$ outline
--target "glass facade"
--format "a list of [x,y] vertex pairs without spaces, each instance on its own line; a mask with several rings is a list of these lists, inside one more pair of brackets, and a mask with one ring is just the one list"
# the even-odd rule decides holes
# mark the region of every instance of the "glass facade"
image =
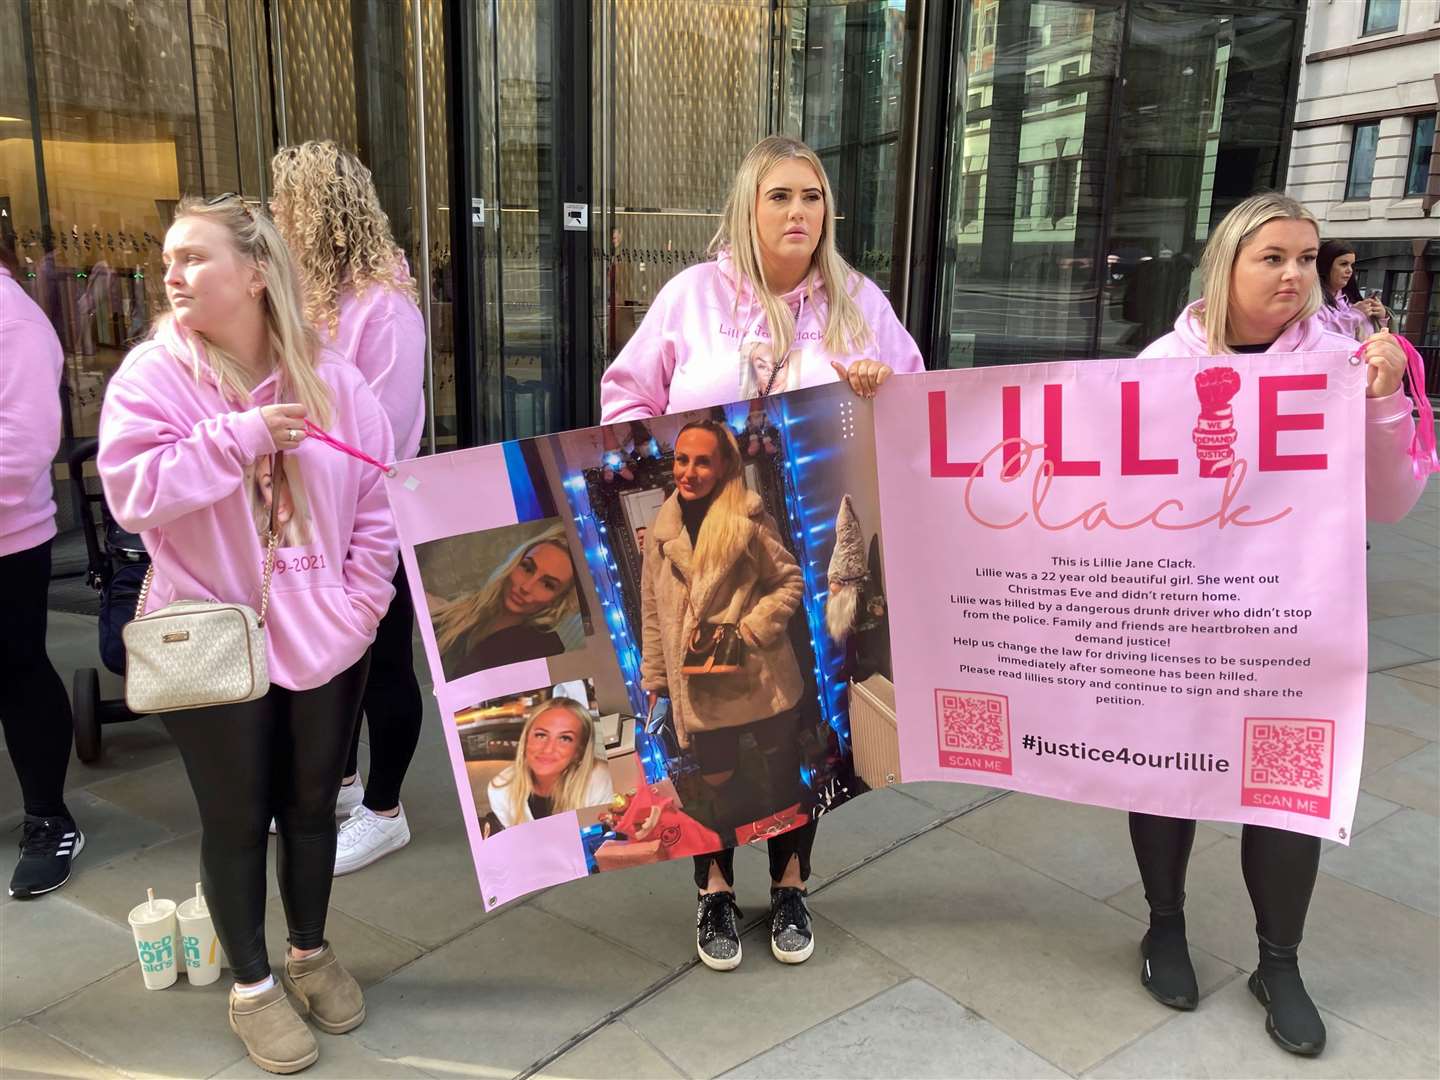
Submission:
[[769,131],[796,134],[816,148],[831,175],[841,252],[889,294],[933,367],[1132,354],[1166,329],[1195,288],[1195,265],[1212,223],[1246,193],[1282,182],[1304,13],[1300,0],[971,0],[949,4],[893,0],[94,0],[81,5],[0,0],[0,228],[14,233],[31,290],[54,321],[66,351],[67,436],[93,435],[106,378],[162,305],[158,246],[180,195],[237,191],[261,204],[269,197],[268,159],[279,144],[332,137],[365,159],[421,287],[430,329],[430,412],[436,450],[594,422],[598,380],[670,277],[705,258],[735,168],[747,148]]
[[942,293],[945,316],[928,358],[933,366],[960,366],[1134,354],[1169,328],[1182,306],[1195,296],[1198,258],[1211,225],[1244,195],[1282,183],[1302,27],[1301,12],[1156,0],[1065,0],[1061,2],[976,0],[956,35],[968,72],[949,147],[951,183],[943,252],[951,275]]

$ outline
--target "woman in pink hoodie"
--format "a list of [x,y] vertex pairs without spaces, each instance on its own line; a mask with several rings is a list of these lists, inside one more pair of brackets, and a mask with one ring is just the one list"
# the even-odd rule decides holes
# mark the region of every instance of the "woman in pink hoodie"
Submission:
[[[857,394],[871,397],[893,372],[923,371],[921,354],[877,286],[847,265],[835,247],[834,201],[824,167],[811,149],[795,139],[772,135],[755,145],[740,164],[711,247],[717,258],[681,272],[661,289],[640,327],[601,379],[602,423],[610,424],[699,409],[844,379]],[[812,823],[770,840],[772,954],[785,963],[800,963],[813,952],[813,930],[804,899],[816,826]],[[733,849],[694,859],[698,890],[697,951],[707,966],[724,971],[737,966],[740,955],[733,881]]]
[[1334,332],[1361,340],[1388,322],[1388,313],[1378,297],[1363,297],[1355,279],[1354,268],[1357,253],[1354,247],[1343,240],[1331,239],[1321,243],[1317,256],[1316,267],[1322,291],[1322,304],[1317,314],[1323,325]]
[[[200,811],[202,871],[217,932],[236,979],[229,1001],[229,1021],[254,1063],[272,1072],[294,1072],[316,1060],[316,1041],[287,998],[287,989],[321,1031],[343,1033],[365,1019],[364,996],[324,940],[336,840],[334,806],[366,679],[368,650],[391,599],[398,545],[379,469],[306,435],[310,422],[380,462],[393,456],[390,422],[361,374],[350,365],[329,361],[304,317],[299,281],[283,241],[271,223],[233,194],[205,202],[182,200],[164,242],[165,286],[172,310],[158,320],[152,338],[132,351],[109,383],[101,417],[98,465],[107,500],[119,524],[142,535],[156,571],[146,610],[179,600],[214,599],[261,607],[265,547],[256,525],[260,505],[283,499],[288,545],[277,550],[265,629],[271,690],[252,702],[165,714],[165,723],[181,753]],[[278,822],[278,877],[290,935],[281,985],[272,978],[264,941],[267,821]]]
[[[1279,193],[1261,193],[1239,203],[1216,228],[1203,254],[1204,296],[1179,315],[1174,331],[1150,345],[1140,356],[1158,358],[1207,356],[1228,353],[1355,352],[1356,340],[1327,329],[1317,312],[1323,303],[1315,263],[1320,240],[1316,220],[1301,204]],[[1278,1044],[1292,1053],[1315,1056],[1325,1047],[1325,1027],[1299,976],[1297,953],[1319,864],[1319,838],[1247,823],[1242,833],[1241,864],[1256,916],[1259,961],[1248,987],[1267,1010],[1266,1029]],[[1141,983],[1162,1003],[1185,1011],[1198,1006],[1198,988],[1186,941],[1184,911],[1186,868],[1197,825],[1194,821],[1131,812],[1130,831],[1150,910],[1150,927],[1142,943]],[[1398,521],[1414,505],[1425,482],[1413,468],[1409,451],[1414,430],[1411,401],[1400,386],[1406,359],[1397,341],[1386,332],[1370,336],[1362,347],[1367,370],[1366,509],[1371,520]]]
[[4,596],[5,618],[0,620],[0,713],[7,749],[21,785],[25,814],[19,860],[10,879],[9,896],[24,900],[54,890],[68,881],[72,859],[84,847],[84,836],[65,805],[63,791],[73,737],[73,723],[66,689],[46,654],[46,638],[52,539],[56,533],[51,467],[61,440],[60,384],[64,355],[52,325],[17,280],[19,269],[11,239],[0,233],[0,432],[0,596]]
[[[306,316],[334,352],[362,373],[390,419],[398,460],[418,454],[425,413],[423,390],[426,329],[402,251],[396,246],[369,171],[355,156],[327,139],[283,148],[272,159],[273,192],[271,209],[306,283]],[[359,723],[352,739],[336,810],[341,824],[334,872],[337,876],[357,870],[408,844],[411,835],[399,792],[419,740],[423,707],[412,658],[413,604],[402,565],[394,577],[395,596],[378,629],[362,709],[370,733],[368,785],[358,779]]]

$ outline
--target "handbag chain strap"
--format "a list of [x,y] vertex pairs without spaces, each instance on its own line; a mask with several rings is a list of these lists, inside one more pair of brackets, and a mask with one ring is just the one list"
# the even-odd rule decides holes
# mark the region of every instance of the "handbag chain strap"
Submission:
[[[279,537],[276,527],[277,506],[279,501],[275,487],[275,479],[283,465],[283,453],[278,451],[272,457],[272,493],[265,559],[262,580],[261,604],[258,613],[258,626],[264,626],[268,609],[275,558]],[[138,597],[134,617],[142,617],[155,574],[155,568],[153,560],[147,569]]]

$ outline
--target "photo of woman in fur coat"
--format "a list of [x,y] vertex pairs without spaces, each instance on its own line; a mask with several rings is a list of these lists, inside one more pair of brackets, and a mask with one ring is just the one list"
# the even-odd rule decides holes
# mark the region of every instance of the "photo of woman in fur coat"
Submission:
[[[642,567],[642,683],[652,706],[659,695],[670,698],[677,739],[694,757],[714,799],[707,814],[724,842],[734,845],[737,828],[804,798],[796,709],[805,685],[787,627],[803,603],[803,573],[758,497],[746,488],[740,451],[733,432],[723,423],[706,419],[685,425],[675,441],[673,474],[676,485],[647,532]],[[807,876],[814,821],[769,840],[772,887],[795,887]],[[738,627],[738,668],[724,673],[685,673],[720,624]],[[695,881],[702,894],[717,886],[721,897],[733,896],[733,848],[695,858]],[[767,791],[758,791],[737,767],[742,735],[752,736],[764,762]],[[730,957],[711,958],[701,953],[707,964],[730,961]]]

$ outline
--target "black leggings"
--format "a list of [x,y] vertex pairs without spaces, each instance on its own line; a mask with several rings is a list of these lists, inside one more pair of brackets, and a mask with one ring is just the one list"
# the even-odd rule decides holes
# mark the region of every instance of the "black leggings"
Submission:
[[368,668],[368,655],[323,686],[302,692],[273,686],[264,697],[247,703],[166,714],[164,721],[182,756],[200,812],[202,877],[218,937],[238,983],[262,981],[270,972],[264,938],[267,826],[273,816],[278,827],[277,871],[291,945],[300,950],[322,946],[336,852],[335,807],[345,755],[353,731]]
[[[363,803],[373,811],[390,811],[400,804],[400,790],[417,745],[421,729],[423,706],[415,672],[412,645],[414,609],[402,562],[394,576],[395,596],[380,624],[371,651],[371,664],[363,698],[363,715],[370,734],[370,762]],[[358,717],[343,776],[348,777],[357,774],[360,725]]]
[[[1321,843],[1316,837],[1247,823],[1242,829],[1241,867],[1255,913],[1257,934],[1270,944],[1286,947],[1298,945],[1302,939],[1305,921],[1318,870]],[[1196,828],[1196,821],[1131,812],[1129,818],[1131,837],[1152,917],[1176,916],[1183,910],[1186,871]]]
[[[785,713],[747,725],[691,734],[692,752],[703,775],[731,772],[737,768],[740,735],[752,733],[764,764],[770,797],[779,801],[772,809],[779,809],[794,802],[803,802],[806,793],[800,778],[801,759],[797,719],[793,713]],[[712,787],[720,806],[717,812],[718,830],[724,839],[734,841],[734,830],[763,814],[761,797],[737,775]],[[792,856],[798,856],[801,881],[807,881],[817,822],[812,822],[767,841],[772,882],[780,880]],[[720,852],[694,857],[694,876],[698,889],[706,889],[713,860],[727,884],[733,886],[734,848],[726,848]]]
[[45,817],[69,815],[62,795],[73,739],[73,720],[65,686],[47,656],[48,590],[51,566],[51,541],[0,558],[0,594],[6,614],[0,620],[0,712],[6,746],[21,785],[25,814]]

